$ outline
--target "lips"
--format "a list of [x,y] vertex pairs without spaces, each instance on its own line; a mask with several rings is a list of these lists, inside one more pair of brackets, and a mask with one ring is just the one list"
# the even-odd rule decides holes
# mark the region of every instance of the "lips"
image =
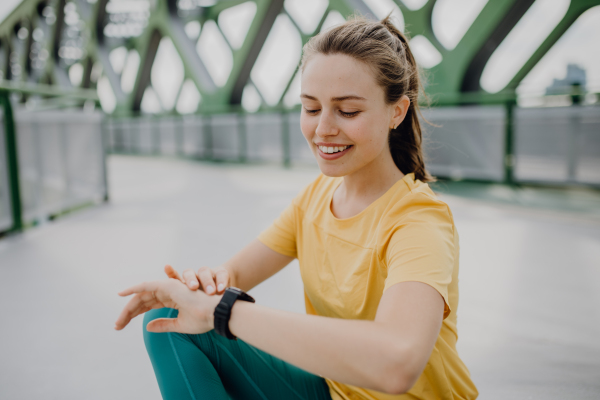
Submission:
[[326,160],[334,160],[344,156],[346,154],[353,148],[353,145],[336,145],[338,146],[328,144],[327,146],[323,145],[317,145],[317,151],[320,157]]

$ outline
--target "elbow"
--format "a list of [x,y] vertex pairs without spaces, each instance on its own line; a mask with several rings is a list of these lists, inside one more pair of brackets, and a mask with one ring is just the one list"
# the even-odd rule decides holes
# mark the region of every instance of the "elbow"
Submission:
[[386,368],[386,372],[381,375],[382,381],[380,381],[380,385],[381,391],[387,394],[396,395],[405,394],[411,389],[418,379],[422,372],[423,368],[419,368],[410,360],[415,360],[411,356],[410,351],[398,351]]

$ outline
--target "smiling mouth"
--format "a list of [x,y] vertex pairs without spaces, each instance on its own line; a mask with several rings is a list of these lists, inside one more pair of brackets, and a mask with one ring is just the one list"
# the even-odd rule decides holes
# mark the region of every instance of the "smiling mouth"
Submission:
[[352,145],[347,145],[349,146],[335,146],[331,147],[325,146],[317,146],[321,152],[325,153],[326,154],[332,154],[344,151],[345,150],[352,147]]

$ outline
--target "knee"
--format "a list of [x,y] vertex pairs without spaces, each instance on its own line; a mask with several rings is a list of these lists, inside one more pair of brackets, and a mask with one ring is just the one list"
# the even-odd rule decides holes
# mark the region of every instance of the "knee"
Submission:
[[143,336],[147,351],[151,353],[159,348],[161,348],[168,344],[168,338],[166,334],[160,333],[148,332],[146,328],[147,324],[153,320],[161,318],[176,318],[178,314],[177,310],[169,308],[152,309],[145,313],[143,323]]

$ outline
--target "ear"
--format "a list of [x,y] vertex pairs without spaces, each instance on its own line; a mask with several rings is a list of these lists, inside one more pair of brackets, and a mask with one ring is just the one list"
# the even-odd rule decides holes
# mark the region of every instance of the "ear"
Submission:
[[409,108],[410,104],[410,100],[407,95],[403,95],[393,106],[393,110],[392,117],[390,123],[390,129],[394,129],[398,127],[402,123],[405,118]]

